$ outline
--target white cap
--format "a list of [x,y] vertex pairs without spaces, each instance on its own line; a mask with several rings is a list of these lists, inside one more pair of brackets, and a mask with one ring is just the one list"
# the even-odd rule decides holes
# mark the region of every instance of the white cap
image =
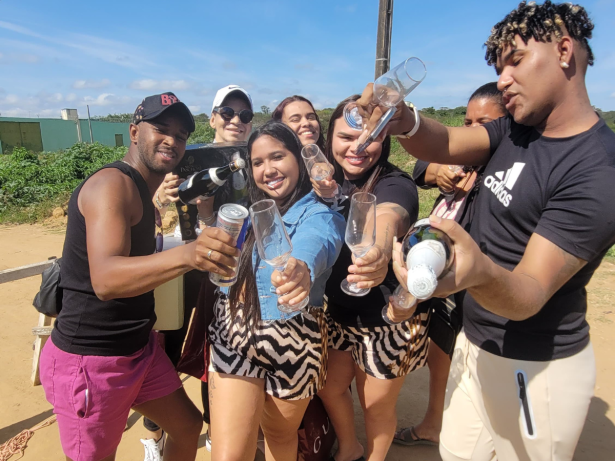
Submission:
[[233,92],[241,92],[248,99],[250,108],[253,112],[253,105],[251,97],[248,92],[244,89],[237,85],[228,85],[218,90],[214,99],[212,107],[212,113],[215,108],[221,106],[226,98]]
[[426,265],[417,265],[408,271],[407,282],[408,291],[416,298],[420,300],[424,300],[432,296],[437,286],[437,278],[434,272]]

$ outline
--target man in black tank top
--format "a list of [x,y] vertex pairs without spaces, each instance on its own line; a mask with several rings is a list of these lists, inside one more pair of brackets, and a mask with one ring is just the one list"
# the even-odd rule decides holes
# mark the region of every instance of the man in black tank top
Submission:
[[[452,271],[439,281],[435,296],[440,297],[466,290],[458,299],[463,308],[463,329],[457,340],[447,385],[443,427],[440,436],[440,453],[444,461],[464,459],[481,460],[571,460],[584,425],[595,383],[596,367],[586,319],[587,295],[585,288],[608,249],[615,244],[615,188],[615,134],[592,108],[585,84],[586,70],[595,60],[589,42],[594,26],[583,7],[569,3],[545,3],[523,2],[494,27],[486,43],[488,64],[494,65],[499,76],[498,85],[509,115],[475,128],[447,128],[430,119],[419,119],[400,104],[400,118],[390,126],[390,132],[402,134],[401,144],[416,157],[441,164],[486,165],[468,232],[453,221],[430,218],[433,225],[447,233],[455,243],[455,261]],[[359,103],[367,109],[373,93],[370,86]],[[371,126],[382,111],[373,109]],[[405,280],[405,270],[397,271],[400,282]]]
[[89,177],[74,191],[68,206],[68,221],[61,274],[62,308],[41,358],[41,380],[48,400],[55,406],[63,450],[69,460],[113,460],[131,408],[158,423],[168,435],[165,460],[194,460],[202,424],[201,415],[184,391],[172,364],[158,343],[156,333],[151,330],[155,322],[153,289],[162,284],[193,269],[231,275],[237,251],[230,236],[219,229],[209,228],[193,243],[155,254],[155,214],[152,198],[165,175],[173,169],[183,157],[187,140],[195,125],[190,111],[172,92],[145,98],[136,110],[130,129],[131,145],[123,160],[106,166]]

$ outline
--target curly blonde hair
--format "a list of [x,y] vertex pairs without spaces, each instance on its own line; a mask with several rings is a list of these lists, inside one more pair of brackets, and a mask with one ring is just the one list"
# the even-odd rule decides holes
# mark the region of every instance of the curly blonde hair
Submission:
[[569,3],[554,4],[550,0],[546,0],[542,5],[538,5],[533,1],[529,2],[523,1],[501,21],[492,28],[491,34],[485,44],[487,50],[485,55],[488,65],[494,65],[506,46],[516,46],[515,38],[517,34],[526,45],[528,40],[533,38],[537,41],[543,42],[560,41],[565,30],[571,38],[581,43],[587,53],[588,64],[593,66],[594,56],[588,41],[592,36],[594,25],[583,7]]

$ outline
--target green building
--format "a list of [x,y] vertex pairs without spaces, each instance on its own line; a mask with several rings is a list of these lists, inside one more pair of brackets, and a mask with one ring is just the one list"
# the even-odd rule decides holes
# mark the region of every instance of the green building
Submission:
[[9,153],[14,147],[22,147],[35,152],[65,150],[80,141],[90,143],[91,141],[110,146],[121,146],[129,144],[129,123],[121,123],[97,121],[91,121],[92,139],[90,139],[90,132],[88,120],[76,119],[76,111],[70,110],[63,110],[63,117],[70,119],[0,117],[0,153]]

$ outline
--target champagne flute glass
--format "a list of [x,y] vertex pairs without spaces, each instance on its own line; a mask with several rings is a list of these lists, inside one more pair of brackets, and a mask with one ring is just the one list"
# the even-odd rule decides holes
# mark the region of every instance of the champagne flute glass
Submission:
[[[383,118],[391,119],[395,112],[395,107],[413,91],[424,79],[426,75],[426,67],[421,59],[414,57],[410,57],[381,76],[374,81],[373,95],[374,103],[389,108]],[[350,102],[345,107],[343,112],[346,123],[352,128],[359,131],[363,131],[363,121],[358,111],[356,102]],[[377,137],[376,133],[373,137]]]
[[[376,234],[376,196],[370,193],[364,192],[357,192],[352,196],[345,234],[345,241],[355,258],[360,258],[366,255],[370,249],[374,246]],[[343,292],[351,296],[364,296],[368,294],[370,289],[357,287],[356,283],[349,283],[345,278],[340,285]]]
[[328,162],[328,161],[320,149],[317,144],[308,144],[302,148],[301,154],[307,169],[311,178],[317,181],[321,181],[326,179],[335,172],[332,164]]
[[[311,178],[317,181],[321,181],[325,180],[334,173],[334,167],[326,158],[319,147],[315,144],[308,144],[302,148],[301,154],[307,169]],[[324,197],[322,198],[328,202],[333,202],[340,192],[338,185],[338,191],[332,197]]]
[[[394,291],[388,300],[392,303],[395,304],[397,308],[405,309],[409,309],[415,306],[416,300],[409,292],[404,289],[402,285],[399,285]],[[389,319],[388,314],[388,304],[384,306],[382,312],[382,316],[385,321],[390,325],[396,325],[401,322],[395,322]]]
[[[249,209],[256,242],[260,257],[268,264],[280,272],[283,272],[292,253],[292,243],[286,231],[284,223],[274,200],[267,199],[254,203]],[[278,309],[283,313],[287,314],[295,312],[302,309],[307,306],[309,299],[307,298],[295,305],[283,304],[278,304]]]
[[[454,187],[452,191],[446,191],[441,188],[439,188],[440,193],[444,196],[448,198],[449,198],[455,195],[455,191]],[[450,172],[456,173],[461,172],[463,168],[461,166],[457,165],[448,165],[448,168]]]

